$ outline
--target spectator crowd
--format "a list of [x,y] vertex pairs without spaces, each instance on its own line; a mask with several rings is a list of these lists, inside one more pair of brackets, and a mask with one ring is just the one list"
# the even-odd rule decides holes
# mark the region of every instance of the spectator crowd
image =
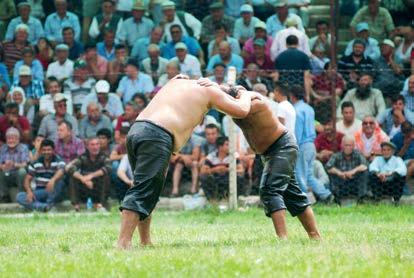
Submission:
[[[296,176],[301,189],[322,203],[340,202],[347,198],[356,198],[358,202],[377,201],[387,195],[397,204],[403,194],[413,193],[412,178],[414,174],[414,21],[404,1],[368,0],[353,8],[355,13],[349,25],[353,39],[348,42],[343,52],[333,53],[328,21],[319,20],[312,27],[309,12],[313,2],[309,0],[246,1],[242,0],[174,0],[1,0],[0,8],[0,202],[17,202],[28,209],[47,211],[68,198],[77,212],[89,197],[98,211],[104,211],[109,197],[120,200],[133,184],[133,170],[129,164],[125,144],[128,131],[138,115],[165,84],[179,73],[186,74],[192,79],[207,78],[219,84],[227,82],[227,70],[231,65],[237,69],[237,84],[265,95],[282,124],[295,135],[299,148],[296,169]],[[215,110],[210,110],[181,151],[171,158],[168,180],[164,195],[175,197],[186,193],[197,194],[201,188],[209,201],[228,197],[229,163],[228,117]],[[237,173],[238,195],[257,194],[260,189],[261,161],[250,148],[241,131],[237,128]],[[347,1],[340,1],[342,8],[347,6]],[[336,54],[338,62],[330,60]]]

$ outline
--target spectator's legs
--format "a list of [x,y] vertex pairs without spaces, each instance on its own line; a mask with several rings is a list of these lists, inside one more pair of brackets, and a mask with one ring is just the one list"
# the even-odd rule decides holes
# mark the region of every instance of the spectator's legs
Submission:
[[12,185],[13,183],[13,179],[9,172],[7,175],[5,172],[1,171],[0,172],[0,202],[10,202],[9,189],[11,184]]
[[92,196],[92,199],[94,203],[102,205],[105,203],[105,185],[106,181],[105,180],[105,176],[101,176],[103,177],[94,178],[92,182],[93,182],[94,186],[92,190],[88,190]]
[[246,188],[247,183],[245,177],[241,175],[237,175],[237,196],[244,195],[242,196],[246,195]]
[[302,213],[298,215],[298,217],[304,228],[308,234],[309,238],[314,239],[320,239],[321,237],[318,229],[316,224],[316,220],[314,216],[312,208],[309,205]]
[[206,197],[209,200],[216,199],[217,197],[217,184],[215,183],[215,179],[213,175],[205,175],[200,177],[201,184],[201,188],[202,187]]
[[367,195],[368,177],[369,174],[368,171],[364,171],[357,174],[356,174],[355,178],[352,183],[353,189],[355,189],[356,190],[352,193],[356,193],[358,197],[359,200]]
[[405,177],[397,174],[394,174],[391,180],[386,182],[385,186],[387,191],[387,194],[392,196],[394,200],[394,202],[398,203],[401,197],[403,192],[403,188],[405,183]]
[[47,199],[49,194],[48,193],[45,189],[37,189],[33,191],[33,193],[35,198],[36,199],[29,203],[26,199],[27,195],[27,193],[25,192],[21,192],[17,194],[16,198],[18,203],[26,208],[26,209],[43,211],[47,210],[49,207],[47,203],[46,202]]
[[83,185],[76,179],[72,177],[70,179],[70,194],[71,202],[74,207],[75,210],[79,210],[80,209],[79,204],[80,202],[79,197],[79,193]]
[[55,184],[54,190],[51,194],[50,192],[49,195],[47,199],[47,202],[49,206],[53,206],[61,201],[62,201],[63,193],[64,190],[66,185],[64,179],[65,178],[60,178]]
[[343,197],[343,193],[344,189],[346,186],[346,181],[342,179],[336,175],[330,175],[331,186],[331,190],[335,197],[337,202],[340,203],[340,202]]
[[175,165],[173,175],[173,188],[171,193],[171,197],[175,197],[178,196],[179,192],[179,187],[181,179],[183,168],[184,170],[184,164],[181,162],[177,162]]
[[[19,168],[16,173],[16,181],[19,192],[20,191],[24,190],[24,180],[26,176],[27,172],[25,168]],[[14,195],[15,196],[11,198],[13,198],[16,196]]]
[[369,183],[375,200],[378,201],[379,201],[382,196],[383,192],[382,191],[384,185],[375,174],[371,173],[370,172],[369,179]]
[[198,192],[198,177],[199,173],[198,168],[198,163],[197,161],[193,161],[191,165],[192,184],[191,189],[191,193],[194,194]]

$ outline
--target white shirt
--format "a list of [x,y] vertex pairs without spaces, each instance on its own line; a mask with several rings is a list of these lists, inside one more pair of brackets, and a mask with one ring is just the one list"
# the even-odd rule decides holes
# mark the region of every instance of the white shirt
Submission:
[[284,120],[284,126],[293,134],[295,134],[296,112],[294,106],[288,101],[286,100],[279,103],[278,104],[277,117],[285,119]]
[[[54,114],[55,112],[53,98],[50,94],[46,94],[42,96],[39,101],[39,110],[42,111],[46,111],[47,113]],[[64,93],[63,93],[66,99],[67,110],[67,114],[72,115],[73,113],[73,109],[72,98],[70,94]]]
[[188,75],[192,78],[197,78],[202,76],[200,63],[198,59],[194,56],[190,54],[187,54],[183,62],[179,61],[178,57],[174,57],[169,61],[174,61],[179,63],[180,67],[180,73]]
[[73,74],[73,66],[74,62],[69,59],[68,59],[62,64],[61,65],[59,61],[52,62],[54,63],[49,64],[46,74],[46,78],[52,76],[56,77],[59,81],[66,79],[71,78]]
[[270,50],[271,52],[271,57],[272,61],[274,61],[280,53],[287,49],[286,42],[286,38],[290,35],[295,35],[298,39],[299,43],[297,49],[304,52],[306,55],[311,56],[311,52],[309,46],[309,39],[305,33],[299,30],[295,27],[289,27],[289,28],[279,31],[273,40],[272,45]]
[[[99,36],[101,31],[100,31],[98,22],[96,16],[92,18],[93,19],[89,29],[89,36],[94,39],[98,37]],[[117,25],[116,32],[115,34],[119,34],[121,32],[122,22],[123,24],[123,19],[121,18],[118,23]],[[108,27],[110,23],[106,23],[104,27]]]
[[353,124],[347,128],[344,124],[343,120],[338,121],[336,124],[336,130],[344,134],[345,136],[350,137],[354,137],[354,135],[357,131],[361,129],[362,125],[362,121],[356,118],[355,117]]
[[[186,25],[190,27],[193,31],[193,36],[198,40],[200,36],[201,30],[202,25],[200,21],[192,15],[188,13],[185,13],[184,16],[185,22],[186,20]],[[175,15],[174,20],[171,22],[166,22],[164,26],[164,34],[163,38],[168,42],[172,40],[170,32],[170,29],[171,25],[175,25],[176,24],[180,25],[183,33],[183,36],[188,36],[187,30],[186,29],[181,21],[177,15]]]
[[130,165],[127,154],[126,156],[125,154],[122,158],[118,167],[118,170],[125,172],[126,176],[130,179],[133,179],[133,172]]

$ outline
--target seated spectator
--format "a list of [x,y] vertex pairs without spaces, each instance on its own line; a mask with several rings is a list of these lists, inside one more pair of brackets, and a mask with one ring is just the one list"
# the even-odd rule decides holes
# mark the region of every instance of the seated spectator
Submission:
[[141,38],[148,37],[151,31],[154,26],[154,24],[152,20],[144,16],[145,11],[145,7],[141,2],[137,1],[133,5],[131,13],[132,16],[124,21],[123,22],[120,31],[116,33],[116,37],[118,41],[126,44],[131,48],[137,40]]
[[120,163],[120,161],[125,154],[127,154],[126,143],[126,139],[129,129],[130,128],[125,126],[120,129],[117,143],[114,148],[113,148],[109,157],[112,166],[111,169],[111,177],[113,184],[117,187],[121,186],[120,180],[117,175],[117,170]]
[[171,79],[180,73],[180,66],[178,62],[176,61],[169,61],[166,66],[166,73],[165,73],[159,77],[158,81],[157,86],[158,89],[162,87]]
[[65,44],[60,44],[56,46],[56,61],[50,64],[47,69],[46,76],[47,78],[53,76],[57,78],[60,82],[62,82],[72,77],[74,69],[73,68],[74,62],[69,59],[69,47]]
[[219,47],[219,54],[212,56],[208,63],[206,70],[207,72],[211,73],[213,69],[213,66],[217,63],[222,63],[226,65],[227,67],[232,66],[236,67],[237,73],[239,74],[242,72],[244,63],[243,60],[240,56],[233,53],[232,52],[230,45],[227,41],[221,41]]
[[26,167],[29,160],[29,150],[27,145],[20,143],[20,134],[19,130],[11,126],[6,132],[6,143],[0,147],[0,202],[8,202],[12,201],[15,202],[17,192],[23,189],[23,184],[26,174]]
[[132,97],[132,101],[138,105],[138,107],[143,108],[147,107],[148,103],[149,105],[149,100],[145,94],[137,93]]
[[269,56],[266,56],[265,49],[265,44],[266,42],[262,39],[257,39],[255,40],[254,41],[254,48],[253,55],[244,58],[244,65],[248,65],[252,63],[256,64],[261,70],[261,75],[264,76],[269,76],[269,72],[274,69],[274,64],[271,60]]
[[88,75],[88,71],[86,62],[81,59],[75,62],[73,66],[73,74],[72,78],[66,80],[63,85],[64,93],[72,96],[72,100],[74,111],[74,115],[78,114],[82,105],[84,102],[87,95],[94,92],[94,88],[96,81],[93,77]]
[[389,137],[385,133],[380,127],[373,116],[365,116],[362,121],[362,128],[355,133],[354,135],[356,147],[364,156],[367,160],[371,162],[376,156],[381,154],[381,143],[389,141]]
[[414,155],[414,131],[413,124],[408,121],[406,121],[401,124],[401,131],[396,134],[391,140],[395,144],[396,148],[396,154],[403,159],[406,163],[410,173],[413,169]]
[[114,60],[108,63],[108,68],[107,81],[111,84],[111,88],[117,88],[118,85],[120,80],[124,77],[127,58],[128,56],[128,51],[127,47],[123,44],[117,44],[115,47],[115,56]]
[[109,180],[109,174],[111,170],[110,160],[106,155],[100,152],[100,146],[99,141],[96,137],[87,139],[87,151],[83,154],[79,156],[71,163],[66,168],[66,172],[68,172],[71,177],[71,184],[70,188],[71,194],[71,201],[75,211],[80,211],[80,204],[81,200],[86,200],[86,198],[91,198],[98,212],[107,212],[103,205],[106,201],[106,192]]
[[240,79],[237,80],[237,84],[242,86],[246,88],[248,90],[253,90],[253,86],[256,84],[261,83],[265,84],[267,89],[269,90],[271,89],[271,85],[269,80],[260,76],[260,72],[259,68],[256,64],[252,63],[248,64],[243,74]]
[[39,128],[38,133],[48,139],[55,141],[58,136],[58,126],[61,122],[65,122],[65,121],[70,123],[70,129],[73,130],[74,134],[78,135],[78,125],[75,117],[67,113],[67,100],[64,94],[60,93],[56,93],[53,98],[53,102],[55,113],[53,114],[49,114],[42,119],[40,123],[40,127]]
[[292,19],[296,20],[298,28],[300,31],[305,32],[302,22],[302,19],[297,15],[290,12],[289,12],[288,8],[288,4],[286,0],[279,0],[274,3],[275,13],[275,14],[271,16],[266,20],[267,30],[268,35],[274,38],[278,32],[284,29],[285,29],[285,24],[288,19]]
[[96,136],[97,131],[103,128],[106,128],[112,130],[112,127],[110,118],[102,113],[102,108],[98,103],[90,102],[87,107],[87,115],[80,121],[79,126],[79,138],[84,139],[90,138]]
[[[368,115],[376,117],[382,113],[385,109],[385,103],[384,98],[381,91],[375,88],[372,88],[372,83],[373,79],[370,73],[365,72],[360,75],[356,88],[350,90],[346,92],[345,96],[341,102],[349,101],[353,103],[355,108],[356,118],[361,120]],[[341,119],[341,114],[337,110],[337,117]]]
[[245,43],[243,47],[242,56],[245,57],[249,57],[249,56],[254,54],[254,41],[258,39],[262,39],[265,40],[265,55],[270,58],[270,51],[272,43],[273,42],[272,37],[267,35],[266,28],[267,28],[265,23],[261,21],[260,21],[255,24],[254,29],[254,36],[248,39]]
[[65,162],[65,163],[69,163],[79,156],[85,152],[84,142],[75,135],[73,131],[72,124],[67,121],[63,121],[58,124],[57,133],[57,137],[55,141],[55,146],[56,154],[60,156]]
[[30,143],[30,124],[27,118],[19,115],[19,104],[12,102],[6,104],[5,109],[5,114],[2,116],[0,116],[0,142],[5,142],[6,136],[5,136],[8,129],[12,127],[16,128],[20,134],[21,142],[26,143]]
[[127,155],[124,155],[121,160],[117,170],[117,175],[120,181],[121,181],[120,185],[116,189],[118,201],[121,202],[125,196],[125,194],[128,190],[130,188],[133,186],[133,172],[130,164]]
[[399,66],[405,70],[409,70],[410,66],[410,62],[411,54],[414,48],[414,22],[412,22],[410,26],[406,27],[397,28],[398,30],[397,34],[403,36],[402,40],[395,51],[394,56],[395,61]]
[[106,155],[108,157],[109,157],[111,152],[112,152],[113,145],[111,144],[112,134],[111,130],[106,128],[101,128],[103,129],[98,130],[96,134],[96,136],[99,140],[100,146],[100,151]]
[[9,92],[7,97],[11,103],[12,102],[18,104],[19,110],[19,116],[23,116],[27,118],[28,119],[30,123],[32,123],[35,115],[35,107],[28,101],[26,99],[24,91],[21,87],[13,87]]
[[177,24],[173,24],[175,25],[171,25],[170,30],[172,40],[164,45],[161,50],[162,54],[161,53],[162,58],[171,59],[176,56],[176,52],[175,48],[176,44],[180,42],[184,43],[187,47],[188,53],[198,58],[204,62],[204,55],[202,50],[197,40],[192,37],[188,36],[183,36],[183,31],[181,26]]
[[0,37],[2,38],[5,36],[8,22],[14,17],[16,16],[16,8],[15,4],[13,0],[7,0],[1,2],[2,6],[1,5],[2,9],[0,9]]
[[395,45],[391,40],[385,39],[381,44],[381,56],[375,64],[376,76],[375,82],[375,86],[381,90],[385,98],[392,98],[400,93],[402,85],[403,75],[403,71],[401,67],[397,64],[394,58],[394,51]]
[[[64,174],[65,163],[59,157],[55,152],[55,147],[53,141],[46,139],[41,142],[40,151],[41,156],[36,160],[30,163],[28,167],[28,172],[24,181],[24,188],[25,192],[18,193],[16,197],[18,203],[28,209],[32,210],[47,211],[51,209],[55,204],[61,200],[65,184],[62,178]],[[32,181],[34,181],[35,186],[34,191],[32,188]]]
[[128,128],[128,129],[132,126],[139,114],[143,109],[145,107],[141,106],[141,107],[133,101],[131,99],[125,106],[125,113],[119,116],[116,121],[115,133],[114,134],[115,142],[119,142],[120,138],[120,130],[123,128]]
[[41,149],[40,151],[41,144],[45,138],[41,135],[37,135],[32,142],[33,148],[29,153],[30,162],[34,162],[35,161],[39,158],[41,154]]
[[342,102],[341,109],[342,119],[336,122],[336,130],[340,131],[347,137],[354,137],[354,135],[357,131],[361,129],[362,125],[362,121],[356,118],[355,115],[355,109],[353,103],[349,101]]
[[161,40],[163,36],[163,29],[159,26],[155,26],[151,31],[150,35],[149,36],[138,39],[134,44],[131,51],[131,57],[134,58],[139,62],[148,57],[147,49],[150,44],[154,44],[158,45],[161,49],[163,49],[165,45],[164,41]]
[[[61,88],[62,90],[60,83],[57,79],[53,77],[49,77],[46,81],[46,94],[41,97],[39,101],[39,110],[42,115],[50,114],[54,114],[56,112],[54,106],[54,102],[53,100],[56,94],[61,93]],[[73,115],[73,110],[72,99],[71,95],[67,94],[63,94],[66,99],[66,110],[69,115]]]
[[174,164],[173,177],[173,187],[170,197],[178,197],[179,193],[181,179],[184,168],[187,168],[191,170],[191,188],[190,193],[195,195],[198,191],[198,164],[200,153],[200,146],[196,140],[195,140],[193,135],[178,153],[174,157],[173,155],[170,162]]
[[90,38],[99,41],[103,39],[105,30],[109,29],[113,30],[113,34],[122,32],[121,31],[123,21],[122,17],[115,12],[115,2],[112,0],[104,0],[101,7],[103,12],[93,17],[91,25],[90,25],[88,33]]
[[379,6],[380,0],[369,0],[367,5],[358,10],[352,19],[350,24],[352,33],[355,37],[356,31],[356,27],[358,23],[364,22],[368,23],[372,37],[380,41],[384,40],[392,35],[395,28],[392,18],[388,10]]
[[342,142],[342,152],[334,153],[326,164],[326,168],[330,176],[331,189],[335,197],[336,201],[340,204],[343,197],[356,196],[360,202],[367,194],[368,172],[368,165],[365,158],[355,147],[354,137],[343,137]]
[[136,93],[150,94],[154,89],[153,81],[150,76],[146,74],[139,71],[139,66],[134,59],[128,59],[125,70],[125,76],[120,80],[119,85],[116,91],[118,95],[122,98],[124,104],[131,100],[132,96]]
[[28,40],[29,30],[27,25],[23,24],[18,24],[15,29],[15,38],[11,41],[5,41],[0,43],[0,60],[6,65],[9,72],[12,72],[16,62],[23,59],[23,51],[26,47],[30,47]]
[[193,79],[197,79],[202,76],[201,69],[201,65],[198,59],[194,56],[190,54],[188,54],[187,47],[184,43],[180,42],[175,45],[176,55],[177,56],[173,58],[169,61],[173,61],[179,63],[180,72],[187,75],[191,78]]
[[76,41],[80,41],[80,35],[81,31],[78,16],[71,12],[67,11],[67,0],[54,0],[56,11],[48,16],[45,22],[44,27],[45,34],[49,41],[53,41],[54,42],[59,43],[63,42],[62,32],[64,27],[70,26],[74,31],[74,37]]
[[[380,56],[380,51],[378,43],[378,41],[370,36],[368,23],[364,22],[361,22],[356,25],[355,30],[356,28],[356,39],[359,39],[365,42],[365,49],[364,53],[365,57],[369,57],[372,61],[377,61]],[[345,50],[345,54],[346,56],[350,55],[353,51],[353,46],[355,39],[350,41],[349,41],[346,49]]]
[[151,76],[154,84],[157,84],[159,78],[162,74],[166,73],[166,67],[168,63],[168,60],[164,58],[160,57],[160,50],[158,45],[154,44],[150,44],[148,47],[147,52],[148,50],[149,57],[144,59],[141,64],[142,71],[147,74]]
[[220,42],[225,41],[227,41],[230,45],[233,54],[240,55],[240,51],[241,53],[239,42],[234,38],[230,36],[226,28],[228,28],[223,24],[216,24],[214,28],[215,32],[214,35],[214,39],[211,40],[208,44],[208,57],[210,58],[215,55],[218,54],[219,50],[219,46]]
[[41,64],[44,72],[47,71],[49,64],[51,64],[54,60],[54,46],[45,38],[43,37],[39,39],[37,43],[34,47],[35,51],[35,58],[40,61]]
[[307,55],[307,56],[311,56],[311,52],[309,46],[309,39],[305,33],[305,32],[298,29],[298,21],[292,18],[287,19],[285,24],[287,28],[280,31],[274,36],[270,52],[270,56],[273,62],[283,51],[285,51],[288,47],[286,40],[291,35],[298,37],[298,42],[297,49],[301,51]]
[[296,112],[292,104],[288,100],[290,92],[288,85],[285,83],[278,82],[274,82],[274,89],[273,91],[274,95],[274,99],[277,103],[277,116],[280,122],[293,134],[295,133]]
[[250,38],[254,37],[255,32],[254,28],[255,28],[256,23],[260,21],[257,17],[253,16],[254,15],[252,6],[248,4],[245,4],[241,6],[240,11],[241,17],[236,19],[234,26],[234,30],[233,35],[234,38],[239,41],[240,45],[244,45],[245,42]]
[[401,92],[400,94],[405,97],[405,103],[407,107],[410,111],[414,112],[414,74],[412,74],[407,80],[408,86],[403,86],[406,87]]
[[[208,200],[218,200],[227,198],[229,193],[229,186],[228,188],[229,180],[229,152],[228,137],[221,137],[217,139],[217,151],[210,153],[206,158],[200,171],[200,176],[201,186]],[[244,169],[240,161],[237,161],[237,191],[238,195],[244,195]]]
[[329,50],[330,48],[331,36],[329,33],[329,26],[328,22],[324,20],[319,20],[321,21],[316,22],[316,35],[313,37],[309,39],[309,45],[310,49],[314,49],[316,47],[320,47],[324,49]]
[[321,75],[325,68],[325,65],[330,62],[330,59],[328,58],[326,49],[319,45],[316,45],[312,50],[312,54],[310,58],[312,73],[315,77]]
[[380,114],[377,118],[378,123],[380,124],[382,128],[387,134],[391,139],[401,130],[401,126],[406,120],[412,124],[414,123],[414,113],[409,110],[409,109],[405,107],[405,100],[403,96],[399,95],[393,98],[392,107],[387,109]]
[[202,141],[200,152],[200,164],[204,161],[206,156],[211,153],[217,151],[217,146],[216,142],[218,137],[220,136],[220,132],[218,127],[217,125],[213,123],[208,123],[210,124],[205,125],[203,137],[206,139]]
[[4,64],[0,62],[0,102],[5,97],[6,93],[10,87],[11,84],[7,68]]
[[86,64],[86,73],[87,75],[96,79],[104,79],[107,73],[108,63],[105,58],[101,57],[97,52],[96,44],[92,42],[90,42],[85,45],[85,52],[83,56],[81,56],[81,58]]
[[98,57],[100,57],[104,58],[107,62],[112,62],[115,58],[115,34],[114,30],[110,29],[105,29],[103,32],[103,41],[97,42],[96,46]]
[[69,26],[67,26],[62,29],[62,31],[63,43],[67,45],[69,48],[69,59],[73,61],[75,61],[82,55],[84,51],[84,47],[82,43],[79,41],[75,39],[75,32],[73,28]]
[[347,56],[343,56],[338,62],[338,68],[339,72],[343,75],[346,81],[349,82],[348,88],[352,88],[358,81],[358,73],[363,72],[371,72],[373,69],[373,61],[368,57],[364,57],[365,47],[365,42],[359,39],[355,39],[353,45],[352,50],[353,50],[351,54]]
[[218,63],[213,66],[213,75],[208,77],[211,81],[215,82],[220,85],[227,82],[226,69],[226,65],[225,65],[222,63]]
[[28,66],[31,70],[32,80],[36,81],[43,82],[44,76],[43,68],[42,65],[39,60],[35,59],[35,55],[34,51],[31,47],[27,47],[22,50],[23,59],[19,61],[17,61],[14,67],[13,74],[13,82],[17,82],[19,78],[19,72],[20,68],[24,65]]
[[331,158],[333,154],[341,151],[342,149],[341,143],[344,136],[344,134],[339,131],[335,132],[334,127],[334,123],[330,119],[324,126],[324,131],[318,134],[315,140],[315,147],[317,152],[316,157],[318,159],[324,164]]
[[370,179],[369,183],[375,200],[379,201],[384,195],[393,197],[394,204],[398,204],[403,192],[403,187],[405,183],[405,179],[407,172],[406,166],[401,158],[394,155],[396,147],[392,142],[383,142],[381,145],[381,155],[376,157],[369,166]]
[[208,44],[214,39],[215,27],[218,24],[224,25],[225,30],[227,30],[229,34],[233,34],[234,24],[234,19],[231,17],[224,14],[224,7],[221,2],[217,1],[212,3],[209,7],[210,11],[210,14],[203,18],[202,23],[201,33],[200,40],[202,44]]
[[105,80],[100,80],[94,85],[95,91],[87,95],[82,105],[81,110],[82,115],[86,115],[87,110],[87,106],[91,103],[96,103],[100,105],[102,109],[102,113],[108,117],[109,117],[111,121],[115,119],[121,115],[124,111],[121,99],[114,93],[110,93],[110,87],[109,83]]
[[16,26],[20,24],[26,24],[29,30],[29,34],[28,41],[33,45],[35,45],[39,39],[44,36],[44,32],[42,24],[39,19],[35,18],[36,17],[31,16],[31,8],[30,3],[24,1],[17,4],[19,16],[12,19],[9,23],[7,28],[7,32],[5,36],[5,40],[9,41],[13,41],[15,33]]

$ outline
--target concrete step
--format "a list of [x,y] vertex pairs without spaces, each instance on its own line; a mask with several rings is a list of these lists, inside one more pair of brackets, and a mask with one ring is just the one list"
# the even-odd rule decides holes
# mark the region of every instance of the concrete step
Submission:
[[308,7],[309,15],[329,15],[330,11],[330,6],[328,5],[312,5]]
[[330,16],[331,15],[327,14],[319,15],[310,15],[309,18],[309,26],[313,28],[315,28],[317,22],[321,20],[325,20],[325,21],[329,22],[330,18]]

